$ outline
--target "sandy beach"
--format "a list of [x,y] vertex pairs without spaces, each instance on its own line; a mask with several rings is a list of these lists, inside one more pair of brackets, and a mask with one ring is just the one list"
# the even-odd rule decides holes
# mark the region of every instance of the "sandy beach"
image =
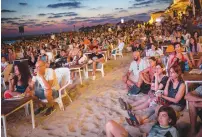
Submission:
[[[73,85],[70,91],[71,97],[73,97],[73,103],[69,103],[67,98],[64,99],[65,111],[59,110],[58,105],[56,112],[50,116],[46,117],[39,115],[35,116],[36,128],[32,130],[31,119],[29,115],[25,117],[24,108],[13,114],[7,118],[7,126],[8,136],[13,137],[104,137],[105,124],[109,120],[114,120],[124,126],[134,137],[139,137],[144,133],[148,133],[153,123],[148,123],[138,127],[129,127],[124,118],[127,117],[127,112],[121,109],[118,100],[119,96],[125,99],[127,98],[126,89],[124,85],[121,80],[122,76],[127,71],[132,58],[130,53],[126,54],[125,54],[123,58],[119,58],[115,61],[111,60],[105,63],[105,76],[103,79],[98,71],[96,74],[97,76],[95,81],[91,80],[91,76],[88,80],[85,80],[82,86],[78,84],[75,86]],[[182,113],[177,126],[181,128],[179,130],[186,134],[188,127],[189,119],[187,110],[183,110],[185,111]],[[1,134],[3,137],[3,132]]]

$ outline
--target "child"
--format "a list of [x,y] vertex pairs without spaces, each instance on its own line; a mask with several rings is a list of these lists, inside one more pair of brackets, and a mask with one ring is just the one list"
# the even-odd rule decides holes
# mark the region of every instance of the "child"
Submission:
[[[175,111],[170,107],[165,106],[161,106],[158,112],[158,116],[157,121],[158,121],[151,129],[147,137],[179,137],[178,132],[174,126],[175,126],[177,120]],[[123,137],[121,136],[128,137],[132,137],[124,128],[117,123],[113,121],[109,121],[106,125],[106,131],[107,137]]]
[[146,137],[155,137],[153,136],[160,137],[179,137],[178,132],[174,126],[175,125],[177,120],[175,111],[170,107],[163,106],[159,109],[158,114],[158,122],[154,125],[150,131],[148,136]]

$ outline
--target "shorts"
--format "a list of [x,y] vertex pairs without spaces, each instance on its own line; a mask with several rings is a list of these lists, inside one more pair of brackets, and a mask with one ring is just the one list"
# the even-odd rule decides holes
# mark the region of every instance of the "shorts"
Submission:
[[[35,96],[39,98],[40,99],[46,99],[45,93],[44,89],[39,89],[35,90]],[[59,97],[59,92],[58,91],[53,89],[52,92],[53,99],[55,99]]]

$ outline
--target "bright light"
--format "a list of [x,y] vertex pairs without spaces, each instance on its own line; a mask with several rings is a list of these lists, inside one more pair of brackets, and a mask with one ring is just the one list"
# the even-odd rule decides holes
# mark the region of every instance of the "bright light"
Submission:
[[124,23],[124,19],[121,19],[121,23]]
[[157,18],[156,21],[157,22],[161,22],[161,18]]

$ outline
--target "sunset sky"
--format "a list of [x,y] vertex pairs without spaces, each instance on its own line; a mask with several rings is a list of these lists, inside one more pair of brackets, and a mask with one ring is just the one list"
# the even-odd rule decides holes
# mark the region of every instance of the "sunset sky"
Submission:
[[147,21],[151,12],[162,10],[168,7],[172,0],[1,0],[1,34],[6,37],[11,36],[15,36],[19,35],[18,30],[18,26],[24,26],[25,30],[25,34],[39,34],[72,30],[74,24],[77,29],[84,25],[84,26],[88,26],[107,23],[115,23],[119,22],[122,17],[126,20],[132,19],[141,20]]

